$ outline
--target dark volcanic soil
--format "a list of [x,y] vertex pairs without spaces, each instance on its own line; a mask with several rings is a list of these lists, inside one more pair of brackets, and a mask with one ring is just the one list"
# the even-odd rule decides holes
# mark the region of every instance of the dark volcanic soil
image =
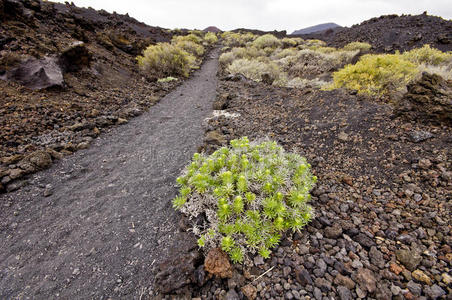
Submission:
[[153,279],[150,275],[154,264],[165,258],[171,249],[182,247],[181,241],[187,240],[186,236],[177,232],[178,217],[171,206],[171,199],[176,195],[175,179],[202,141],[202,121],[209,113],[212,102],[215,96],[218,49],[192,78],[164,98],[148,112],[96,139],[92,146],[60,161],[50,169],[33,176],[31,184],[17,192],[1,195],[0,228],[0,299],[22,298],[47,299],[59,298],[66,299],[142,299],[151,292]]
[[[312,89],[296,90],[277,88],[243,79],[236,81],[220,81],[218,99],[227,112],[241,114],[234,118],[218,117],[209,122],[207,136],[212,136],[211,132],[216,132],[217,140],[228,140],[244,136],[254,139],[268,137],[277,141],[289,151],[296,151],[307,157],[319,179],[317,188],[313,192],[312,204],[316,210],[316,218],[300,233],[289,233],[267,261],[254,259],[253,264],[245,267],[237,266],[231,279],[210,281],[201,288],[194,286],[192,294],[204,298],[245,299],[243,288],[248,283],[248,291],[256,291],[258,299],[319,299],[450,299],[451,292],[452,224],[450,212],[452,208],[452,130],[449,124],[419,123],[395,117],[392,106],[339,90],[327,92]],[[211,150],[219,147],[208,141],[206,149]],[[274,267],[259,280],[254,279]]]
[[373,45],[373,50],[377,52],[392,52],[396,50],[403,51],[421,47],[425,44],[428,44],[443,51],[452,51],[452,21],[425,14],[420,15],[404,15],[400,16],[396,15],[388,15],[370,19],[349,28],[342,28],[337,30],[324,32],[320,34],[302,35],[303,38],[312,38],[324,40],[331,46],[338,47],[342,47],[348,43],[356,41],[368,42]]

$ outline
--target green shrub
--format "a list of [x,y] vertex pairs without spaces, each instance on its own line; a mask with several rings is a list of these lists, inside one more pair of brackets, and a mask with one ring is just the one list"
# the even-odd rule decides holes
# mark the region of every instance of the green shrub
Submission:
[[301,38],[284,38],[280,41],[282,42],[282,47],[285,48],[290,48],[295,47],[303,43],[304,40]]
[[452,52],[443,52],[437,49],[429,47],[431,46],[427,44],[420,48],[411,50],[403,53],[402,56],[403,58],[412,62],[419,65],[424,64],[437,66],[441,64],[451,62],[452,60]]
[[361,42],[351,42],[343,47],[343,50],[348,51],[360,50],[361,51],[367,51],[371,49],[372,47],[369,43]]
[[143,55],[137,57],[139,67],[144,71],[151,73],[159,78],[170,76],[176,76],[178,75],[188,77],[190,69],[192,68],[195,61],[195,57],[183,50],[175,46],[168,43],[158,43],[158,44],[149,46],[148,48],[143,51]]
[[299,231],[309,222],[313,214],[312,208],[307,204],[311,197],[309,193],[317,179],[310,171],[310,166],[305,159],[297,154],[287,152],[275,142],[268,141],[251,143],[246,137],[230,142],[230,147],[223,147],[209,156],[197,153],[193,156],[193,160],[185,169],[177,181],[180,186],[180,193],[173,201],[174,208],[179,209],[191,219],[203,214],[207,217],[207,223],[200,225],[194,225],[193,232],[199,237],[198,246],[208,248],[220,247],[229,254],[234,263],[243,262],[248,253],[257,254],[268,259],[272,248],[276,247],[280,241],[282,232],[289,230]]
[[210,45],[214,45],[213,44],[217,43],[218,39],[215,33],[211,32],[209,32],[204,36],[204,40]]
[[189,40],[178,40],[178,41],[171,43],[174,45],[179,48],[184,50],[189,53],[197,57],[201,57],[204,54],[205,50],[203,46]]
[[417,66],[411,62],[404,59],[399,55],[395,54],[388,54],[384,55],[365,55],[354,65],[348,65],[333,74],[333,84],[328,88],[339,88],[344,87],[348,89],[355,90],[359,93],[366,93],[372,95],[383,95],[403,91],[408,83],[417,75],[418,71]]
[[268,60],[264,61],[255,59],[236,59],[225,69],[232,74],[241,74],[250,79],[257,81],[261,81],[264,74],[268,74],[272,81],[278,80],[280,76],[281,71],[277,64]]
[[253,46],[259,49],[269,48],[273,48],[273,49],[281,46],[282,44],[282,42],[277,38],[271,34],[265,34],[255,39],[252,44],[253,44]]

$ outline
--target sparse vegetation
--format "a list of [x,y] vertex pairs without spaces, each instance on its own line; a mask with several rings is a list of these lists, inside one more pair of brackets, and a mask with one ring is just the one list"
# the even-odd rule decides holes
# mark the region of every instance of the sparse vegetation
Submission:
[[344,87],[362,93],[379,96],[388,95],[395,96],[406,90],[406,85],[415,79],[419,77],[422,72],[427,72],[437,74],[445,78],[451,78],[450,72],[452,68],[452,53],[449,52],[445,53],[437,49],[433,49],[429,45],[425,45],[421,48],[415,49],[403,53],[372,55],[365,55],[354,65],[348,65],[333,74],[334,82],[328,89]]
[[[220,64],[223,70],[232,74],[241,74],[250,79],[261,82],[265,74],[266,83],[278,86],[285,86],[293,88],[303,88],[307,86],[326,89],[345,88],[368,94],[380,96],[391,94],[395,96],[406,90],[406,85],[419,76],[422,71],[431,72],[438,74],[447,79],[452,77],[452,52],[445,53],[426,45],[421,48],[405,52],[385,55],[375,55],[369,54],[362,56],[355,65],[348,65],[361,53],[370,51],[372,47],[369,43],[359,42],[352,42],[341,48],[327,47],[325,42],[318,40],[305,40],[298,38],[287,38],[279,39],[269,33],[256,38],[251,42],[244,38],[242,34],[225,32],[223,36],[229,46],[241,44],[241,47],[230,48],[220,56]],[[324,78],[330,78],[333,77],[334,82],[326,82]],[[250,41],[250,35],[246,35]]]
[[230,147],[223,147],[209,156],[197,153],[177,181],[180,186],[180,193],[173,201],[173,206],[180,210],[190,218],[195,218],[204,214],[207,219],[203,225],[194,225],[193,232],[199,237],[198,245],[207,249],[220,247],[229,254],[232,261],[236,263],[243,262],[248,253],[257,254],[268,259],[272,248],[278,245],[282,233],[288,230],[299,231],[309,222],[313,214],[312,208],[308,204],[311,197],[309,193],[317,179],[310,171],[310,166],[305,159],[297,154],[285,152],[283,148],[271,141],[251,142],[245,137],[230,142]]

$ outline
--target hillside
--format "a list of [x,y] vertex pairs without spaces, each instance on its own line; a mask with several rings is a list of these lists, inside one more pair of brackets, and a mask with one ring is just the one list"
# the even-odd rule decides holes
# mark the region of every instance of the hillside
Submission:
[[329,29],[336,29],[341,27],[341,26],[335,23],[322,23],[324,24],[319,24],[317,25],[308,27],[303,29],[297,30],[296,30],[290,35],[295,35],[310,34],[317,33],[328,30]]
[[360,41],[369,43],[373,45],[375,51],[382,52],[392,52],[398,50],[402,51],[420,47],[425,44],[429,44],[434,47],[443,51],[452,51],[452,21],[438,17],[428,15],[425,13],[420,15],[389,15],[373,18],[348,28],[343,28],[335,30],[333,34],[329,33],[324,33],[303,35],[304,38],[312,38],[324,40],[331,46],[340,47],[354,41]]

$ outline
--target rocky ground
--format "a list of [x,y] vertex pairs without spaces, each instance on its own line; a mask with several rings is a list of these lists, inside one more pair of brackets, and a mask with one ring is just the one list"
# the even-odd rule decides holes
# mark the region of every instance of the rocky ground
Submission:
[[[227,262],[214,272],[224,277],[211,279],[205,271],[208,262],[193,265],[191,284],[178,292],[204,299],[426,299],[451,299],[452,289],[451,274],[452,244],[451,218],[452,198],[452,131],[449,120],[442,119],[415,109],[401,111],[388,104],[340,90],[327,92],[313,89],[296,90],[277,88],[250,81],[240,76],[224,76],[220,83],[215,109],[231,113],[232,117],[221,116],[211,119],[207,124],[204,149],[209,152],[235,138],[247,136],[251,139],[268,137],[277,141],[289,151],[296,151],[306,156],[319,180],[317,188],[313,192],[312,204],[316,211],[316,219],[300,233],[289,233],[267,261],[255,257],[252,265],[228,267]],[[428,84],[432,79],[426,76],[411,87],[403,99],[412,99],[414,90],[421,94],[437,94],[441,84]],[[171,276],[165,276],[166,287],[171,286]],[[448,82],[448,92],[452,91],[452,84]],[[163,265],[160,275],[168,271]],[[450,118],[450,111],[442,111]]]
[[452,51],[452,22],[441,18],[424,13],[420,15],[404,15],[400,16],[396,15],[388,15],[370,19],[349,28],[343,28],[325,31],[319,34],[302,35],[303,38],[312,38],[324,40],[331,46],[338,47],[342,47],[348,43],[355,41],[360,41],[369,43],[373,45],[373,50],[377,52],[392,52],[397,50],[403,51],[421,47],[425,44],[428,44],[443,51]]
[[159,83],[139,72],[135,58],[148,44],[171,40],[172,34],[163,29],[146,25],[127,16],[81,8],[68,4],[57,4],[45,1],[2,1],[0,1],[0,75],[0,117],[0,193],[14,190],[23,185],[23,178],[38,170],[46,168],[54,161],[77,150],[86,148],[104,129],[125,123],[131,118],[141,114],[181,82]]

